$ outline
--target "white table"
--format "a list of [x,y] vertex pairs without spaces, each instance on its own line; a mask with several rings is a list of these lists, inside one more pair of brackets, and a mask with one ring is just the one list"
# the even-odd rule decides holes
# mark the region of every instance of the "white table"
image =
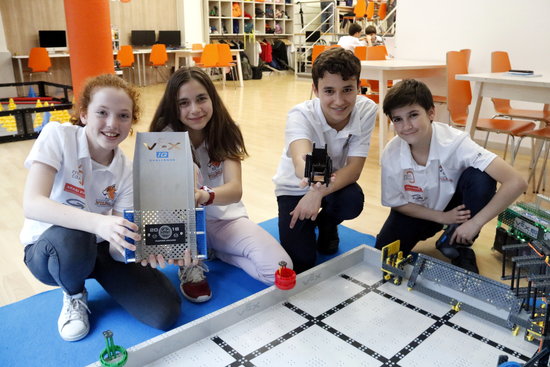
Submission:
[[[141,86],[145,84],[145,54],[149,54],[151,51],[151,49],[134,49],[133,52],[136,56],[136,60],[138,75],[138,85]],[[16,55],[11,57],[18,61],[18,66],[19,76],[22,83],[24,80],[22,60],[24,59],[28,59],[30,55]],[[69,58],[71,53],[64,52],[59,53],[49,53],[49,58]],[[113,56],[116,56],[117,52],[113,52]],[[143,79],[141,78],[143,74]]]
[[537,73],[541,76],[519,76],[506,73],[486,73],[464,74],[456,75],[456,80],[466,80],[474,82],[472,105],[469,113],[465,130],[473,137],[479,114],[483,97],[516,100],[539,103],[545,104],[544,109],[549,111],[550,99],[550,71]]
[[394,59],[386,60],[373,60],[361,61],[361,79],[379,80],[380,95],[378,108],[379,126],[379,152],[381,157],[387,139],[388,129],[388,120],[383,111],[383,102],[387,92],[387,84],[388,80],[392,80],[412,78],[440,77],[443,83],[446,83],[446,63],[437,61],[425,61]]
[[[179,58],[185,57],[186,61],[186,65],[189,66],[194,64],[192,58],[201,56],[203,51],[202,50],[182,49],[178,49],[176,50],[171,50],[167,51],[175,54],[175,70],[179,69]],[[230,49],[232,55],[236,57],[238,77],[240,87],[244,87],[242,72],[241,60],[240,53],[241,49]]]

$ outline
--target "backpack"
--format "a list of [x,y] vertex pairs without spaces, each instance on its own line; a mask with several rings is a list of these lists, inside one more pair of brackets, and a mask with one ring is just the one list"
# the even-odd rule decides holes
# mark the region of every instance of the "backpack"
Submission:
[[253,70],[248,58],[249,57],[241,57],[241,62],[242,74],[243,80],[247,80],[252,79],[253,75]]
[[232,16],[235,17],[241,17],[242,15],[242,11],[239,3],[235,2],[232,5]]
[[255,80],[262,79],[262,67],[260,66],[256,67],[252,67],[252,79],[257,79]]

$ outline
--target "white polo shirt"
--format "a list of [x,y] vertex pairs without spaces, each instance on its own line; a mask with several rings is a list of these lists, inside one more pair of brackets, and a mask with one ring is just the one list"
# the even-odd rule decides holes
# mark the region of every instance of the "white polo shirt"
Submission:
[[275,190],[276,196],[287,195],[299,196],[304,195],[309,190],[306,188],[299,188],[300,180],[296,175],[292,159],[288,154],[288,148],[293,141],[306,139],[314,143],[316,148],[323,148],[327,145],[328,154],[331,158],[334,172],[346,165],[347,157],[367,157],[370,146],[370,138],[374,127],[377,111],[377,105],[369,99],[363,96],[357,96],[356,102],[348,123],[341,131],[337,131],[328,124],[322,111],[319,98],[306,101],[296,106],[288,112],[287,123],[285,131],[285,147],[276,173],[272,180],[276,186]]
[[367,46],[366,42],[356,37],[348,35],[341,37],[338,42],[338,45],[345,49],[349,50],[353,52],[357,46]]
[[[209,157],[205,141],[195,150],[196,156],[200,164],[200,171],[202,178],[202,183],[207,186],[213,188],[216,192],[215,188],[224,184],[223,174],[224,166],[224,162],[212,162]],[[206,214],[207,218],[226,220],[236,219],[242,217],[248,217],[246,209],[241,200],[239,202],[226,205],[212,205],[206,206]]]
[[472,167],[484,171],[491,162],[495,159],[496,155],[475,143],[467,133],[438,122],[432,122],[432,136],[429,155],[426,166],[419,165],[413,158],[409,146],[404,140],[397,136],[390,141],[385,148],[382,155],[382,206],[395,207],[411,203],[417,204],[432,209],[441,211],[445,209],[456,190],[457,182],[461,175],[467,168]]
[[[26,168],[30,168],[33,162],[40,162],[52,167],[57,170],[51,193],[50,199],[88,211],[101,214],[108,215],[114,210],[120,212],[133,207],[132,165],[119,148],[115,150],[114,158],[108,167],[99,164],[91,160],[86,135],[86,127],[50,122],[44,127],[24,163]],[[34,243],[45,230],[49,228],[51,224],[29,219],[25,219],[20,236],[21,242],[25,245]],[[98,237],[97,242],[104,240]]]

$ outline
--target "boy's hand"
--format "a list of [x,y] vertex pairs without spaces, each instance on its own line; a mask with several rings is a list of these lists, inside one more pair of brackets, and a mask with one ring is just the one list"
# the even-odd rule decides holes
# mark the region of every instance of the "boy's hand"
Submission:
[[[298,220],[307,220],[305,219],[315,220],[319,211],[321,207],[321,203],[322,199],[325,195],[328,188],[326,185],[320,183],[316,183],[310,186],[310,190],[302,198],[294,209],[290,214],[292,216],[289,227],[292,229],[297,221]],[[308,183],[306,178],[301,182],[301,186],[305,181],[306,187]]]
[[456,243],[466,245],[471,245],[476,235],[480,233],[482,226],[478,225],[474,220],[468,220],[461,225],[457,227],[450,240],[450,244]]
[[443,224],[464,223],[470,219],[471,215],[470,210],[466,209],[464,203],[448,211],[444,212],[442,218],[441,223]]
[[[299,186],[300,188],[304,188],[310,185],[309,179],[306,177],[305,177],[300,181]],[[321,187],[327,187],[325,184],[318,182],[315,183],[310,186],[312,190],[318,189],[319,190],[323,188]],[[330,178],[330,182],[329,185],[335,181],[335,175],[336,174],[332,173]]]

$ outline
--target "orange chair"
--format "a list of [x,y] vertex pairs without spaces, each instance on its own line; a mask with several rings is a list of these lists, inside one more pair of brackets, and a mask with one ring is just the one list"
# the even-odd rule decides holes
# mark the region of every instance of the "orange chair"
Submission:
[[[367,50],[367,46],[356,46],[354,50],[354,53],[357,58],[362,61],[368,59],[366,58]],[[361,89],[370,87],[370,85],[367,79],[360,79],[360,87]]]
[[29,76],[32,80],[32,74],[42,72],[48,73],[51,66],[51,62],[50,58],[46,49],[41,47],[35,47],[31,48],[28,61],[28,66],[31,70]]
[[357,0],[357,2],[354,8],[354,16],[345,16],[344,15],[343,20],[350,20],[353,22],[362,21],[365,19],[365,15],[367,10],[367,1],[365,0]]
[[[366,60],[385,60],[387,55],[387,48],[383,45],[378,46],[372,46],[366,47]],[[367,85],[368,83],[370,89],[368,94],[364,95],[370,99],[379,104],[379,80],[367,80]],[[394,84],[390,81],[388,81],[388,87],[390,87]]]
[[[459,127],[465,127],[468,114],[468,107],[471,103],[472,96],[469,81],[455,79],[455,74],[468,74],[468,68],[467,64],[468,56],[466,52],[450,51],[447,54],[447,108],[450,114],[452,124]],[[492,132],[507,134],[506,144],[504,154],[504,160],[506,157],[509,137],[512,137],[512,151],[514,151],[514,137],[527,131],[534,129],[535,125],[533,122],[502,119],[493,119],[479,118],[476,125],[476,129],[487,132],[487,136],[484,145],[486,148],[489,134]]]
[[327,49],[327,46],[325,45],[315,44],[312,49],[311,63],[313,66],[313,64],[320,53],[321,53]]
[[203,52],[201,55],[200,62],[196,65],[202,68],[215,68],[218,62],[219,57],[219,53],[217,44],[207,44],[204,48]]
[[235,82],[235,88],[237,80],[236,63],[233,61],[233,57],[231,53],[230,46],[225,43],[221,43],[217,45],[218,47],[218,59],[217,66],[221,68],[222,71],[223,81],[225,85],[225,73],[224,69],[229,67],[231,72],[232,78]]
[[166,49],[166,45],[162,44],[156,44],[152,46],[151,52],[149,60],[150,65],[154,67],[165,66],[168,60],[168,57]]
[[366,60],[367,50],[367,46],[356,46],[354,50],[354,53],[356,57],[360,60]]
[[[514,158],[516,156],[523,138],[527,137],[532,139],[534,148],[536,140],[542,140],[538,150],[534,153],[530,167],[532,167],[528,180],[529,183],[533,178],[533,193],[539,193],[541,184],[544,181],[543,191],[545,191],[546,181],[546,167],[550,149],[550,127],[544,127],[544,128],[533,130],[518,134],[520,139],[514,153]],[[538,183],[535,190],[536,172],[536,168],[540,157],[543,150],[545,150],[542,166]]]
[[[203,51],[203,45],[200,43],[196,43],[192,44],[192,50],[198,51],[199,50]],[[195,63],[200,63],[200,56],[197,56],[192,58]]]
[[[215,69],[220,68],[221,63],[220,62],[220,49],[219,44],[207,44],[204,48],[201,58],[200,62],[196,66],[206,69]],[[224,81],[225,83],[225,75],[223,75]]]
[[[317,44],[315,44],[312,49],[311,62],[312,65],[320,54],[330,47],[329,46]],[[313,96],[313,86],[310,92],[310,100]]]
[[387,4],[386,2],[382,2],[379,6],[377,16],[379,22],[385,19],[387,14]]
[[[446,96],[434,95],[432,95],[434,103],[445,104],[447,103],[447,98]],[[464,56],[466,59],[466,64],[468,68],[471,54],[471,49],[461,49],[459,52],[464,54]]]
[[[499,117],[522,118],[542,121],[546,124],[550,124],[550,110],[538,110],[516,109],[511,107],[510,100],[502,99],[492,98],[494,108],[497,113],[494,117]],[[511,65],[508,53],[504,51],[496,51],[491,53],[491,72],[506,72],[511,69]]]
[[165,44],[154,44],[152,47],[149,59],[149,65],[160,73],[159,67],[167,68],[168,57]]
[[375,5],[374,1],[370,1],[367,6],[365,14],[366,16],[367,21],[369,22],[373,21],[375,10]]
[[133,71],[130,75],[130,77],[133,73],[135,60],[132,46],[128,45],[122,45],[117,53],[116,59],[118,64],[118,68],[119,68],[123,70],[125,69]]

